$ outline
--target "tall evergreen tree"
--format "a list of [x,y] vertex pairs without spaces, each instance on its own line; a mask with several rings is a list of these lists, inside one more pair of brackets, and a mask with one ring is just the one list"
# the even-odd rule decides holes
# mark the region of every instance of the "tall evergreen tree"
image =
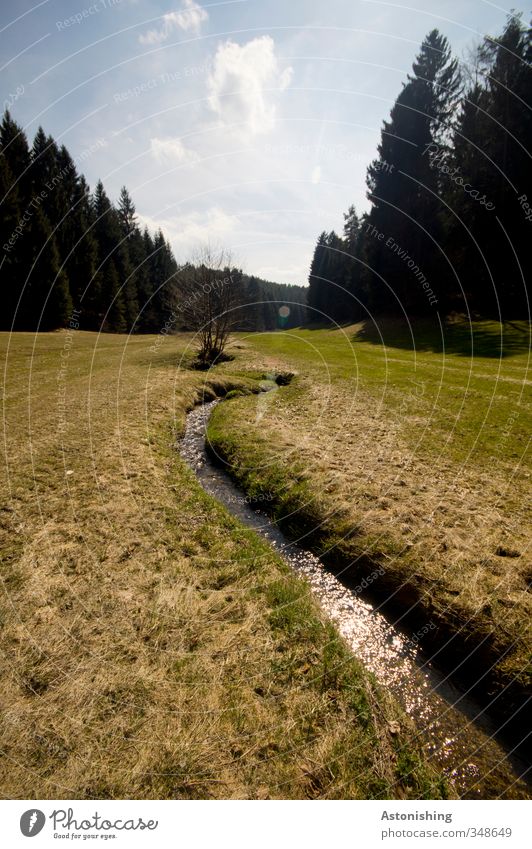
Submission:
[[32,197],[30,167],[31,161],[30,152],[26,136],[22,129],[12,118],[10,113],[6,108],[0,128],[0,144],[10,170],[14,179],[13,188],[16,186],[23,206],[30,203]]
[[3,248],[0,263],[0,286],[3,307],[1,311],[0,328],[6,330],[16,327],[19,319],[17,315],[17,306],[22,287],[22,270],[16,243],[11,247],[10,242],[20,221],[21,214],[19,194],[5,155],[1,151],[0,156],[0,197],[3,198],[2,205],[2,214],[0,218],[0,244]]
[[124,185],[121,189],[118,207],[118,213],[123,233],[127,238],[133,233],[137,226],[136,213],[135,207],[127,189]]
[[441,218],[443,208],[439,200],[439,182],[437,169],[431,168],[430,153],[445,147],[450,136],[450,118],[456,105],[460,84],[457,62],[451,56],[448,42],[436,29],[425,38],[407,81],[398,97],[382,132],[378,158],[369,167],[367,181],[372,208],[366,229],[367,253],[372,268],[384,278],[389,288],[375,276],[371,281],[374,308],[384,310],[420,312],[429,310],[429,303],[422,288],[414,276],[405,269],[405,258],[436,286],[442,261],[434,247],[434,240],[440,242],[442,237]]
[[324,278],[327,244],[327,234],[324,230],[319,237],[314,252],[310,269],[307,301],[309,309],[309,321],[312,323],[320,323],[326,320],[324,291],[325,293],[325,287]]
[[48,220],[40,206],[35,212],[31,220],[28,243],[30,249],[29,258],[29,270],[22,299],[22,319],[25,330],[52,330],[65,325],[71,313],[72,301],[70,296],[68,278],[62,269],[56,243]]
[[101,274],[102,287],[101,312],[107,314],[105,329],[109,331],[120,332],[127,328],[128,311],[123,284],[130,272],[129,259],[125,253],[121,228],[119,218],[106,193],[102,182],[98,180],[93,197],[94,233],[97,245],[98,269]]
[[61,252],[70,283],[71,295],[75,308],[81,310],[80,321],[82,328],[89,330],[99,330],[102,317],[102,274],[98,272],[98,246],[93,227],[94,215],[91,203],[89,188],[83,176],[78,177],[74,164],[67,151],[62,148],[60,152],[64,168],[68,167],[68,180],[65,184],[66,199],[70,209],[57,233]]
[[103,289],[105,293],[106,312],[103,321],[102,329],[107,332],[122,333],[126,332],[128,328],[125,303],[122,294],[119,276],[113,259],[110,259],[106,264],[103,273]]
[[528,283],[532,269],[528,243],[530,224],[523,212],[519,198],[532,199],[531,156],[532,144],[532,73],[530,62],[530,33],[515,16],[510,16],[504,31],[499,38],[486,38],[479,48],[479,63],[484,71],[484,80],[474,82],[466,94],[455,134],[451,163],[468,186],[467,190],[453,182],[448,203],[456,214],[448,219],[448,237],[450,250],[459,270],[469,308],[476,312],[497,316],[528,315]]

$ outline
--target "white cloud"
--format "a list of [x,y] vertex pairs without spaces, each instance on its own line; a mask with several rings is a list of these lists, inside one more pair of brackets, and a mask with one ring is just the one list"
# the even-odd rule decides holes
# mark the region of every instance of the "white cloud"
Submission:
[[212,207],[203,213],[195,212],[189,214],[178,219],[179,230],[175,234],[174,238],[176,242],[189,246],[199,243],[208,242],[216,244],[220,241],[239,225],[238,216],[229,214],[220,207]]
[[263,265],[258,267],[254,273],[261,278],[268,280],[273,280],[281,282],[295,283],[299,285],[306,285],[308,274],[308,264],[298,264],[296,265],[287,263],[286,265]]
[[178,262],[184,261],[198,246],[206,243],[217,244],[226,244],[227,236],[241,225],[237,216],[228,213],[220,207],[214,206],[202,212],[194,212],[173,216],[165,219],[163,215],[159,215],[156,219],[138,214],[140,222],[153,229],[162,229],[164,234],[170,241],[175,251]]
[[313,169],[311,173],[311,183],[315,185],[319,184],[321,179],[321,167],[317,164]]
[[150,140],[150,151],[155,160],[161,163],[171,163],[192,164],[198,162],[200,158],[196,152],[186,148],[182,141],[177,138],[157,138],[155,137]]
[[183,0],[182,8],[178,11],[165,14],[162,20],[162,26],[158,29],[152,29],[139,36],[139,42],[144,45],[155,45],[163,42],[167,40],[173,31],[180,29],[186,32],[190,30],[194,33],[198,34],[202,23],[208,19],[208,12],[193,0]]
[[292,76],[292,67],[287,67],[281,70],[278,58],[275,54],[275,45],[271,36],[263,36],[254,39],[241,46],[230,40],[219,46],[214,59],[213,69],[208,78],[209,103],[212,110],[219,114],[225,124],[244,122],[247,134],[251,135],[272,130],[275,123],[276,108],[268,96],[267,88],[278,88],[281,92],[289,86]]

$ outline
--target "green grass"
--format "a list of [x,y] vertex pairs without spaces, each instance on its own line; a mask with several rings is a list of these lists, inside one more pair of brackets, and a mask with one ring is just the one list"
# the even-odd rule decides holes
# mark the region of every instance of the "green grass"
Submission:
[[404,433],[410,445],[428,456],[439,453],[444,448],[458,462],[512,462],[522,457],[527,449],[531,426],[530,327],[523,322],[506,324],[485,321],[472,324],[456,320],[440,328],[427,320],[420,320],[411,326],[388,320],[377,325],[365,324],[336,330],[297,330],[284,333],[258,334],[246,338],[255,350],[266,356],[274,356],[324,385],[330,380],[340,384],[353,396],[357,391],[370,393],[375,405],[384,405],[391,415],[398,414],[407,426]]

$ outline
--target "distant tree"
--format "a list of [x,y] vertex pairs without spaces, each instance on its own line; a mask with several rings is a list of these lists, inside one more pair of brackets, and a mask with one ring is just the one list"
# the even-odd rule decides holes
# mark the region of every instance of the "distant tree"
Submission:
[[135,207],[127,189],[124,185],[121,189],[118,207],[118,212],[123,234],[128,238],[137,228],[136,213]]
[[176,302],[177,294],[177,265],[170,246],[160,229],[153,238],[153,250],[151,256],[151,276],[153,283],[153,299],[154,307],[159,317],[159,330],[165,316],[172,309]]
[[343,307],[345,311],[345,321],[352,321],[358,320],[365,315],[368,299],[364,244],[364,237],[366,222],[366,216],[359,217],[354,206],[350,206],[348,210],[344,215],[344,241],[345,247],[344,272],[343,277],[345,290],[348,297],[344,297]]
[[252,276],[244,280],[245,288],[245,294],[244,296],[247,307],[243,324],[245,330],[264,331],[267,326],[263,308],[265,297],[265,290],[258,278],[254,276]]
[[348,250],[353,252],[356,247],[360,234],[361,225],[359,216],[358,216],[355,208],[352,204],[346,213],[344,213],[344,239]]
[[[309,321],[314,322],[326,322],[330,321],[342,324],[350,319],[353,308],[351,293],[349,287],[351,277],[353,260],[349,254],[348,245],[334,230],[329,233],[322,233],[316,246],[309,276],[308,304],[310,308]],[[351,226],[355,224],[351,216]]]
[[0,274],[4,294],[4,305],[2,325],[10,329],[14,320],[15,330],[25,322],[22,305],[19,301],[29,268],[28,261],[28,225],[32,212],[30,206],[32,199],[30,175],[29,173],[31,160],[27,139],[22,129],[12,118],[8,110],[5,110],[0,128],[0,169],[2,216],[2,246],[12,237],[17,226],[22,228],[7,252],[4,248],[4,258]]
[[314,252],[310,268],[308,294],[307,299],[309,310],[309,321],[312,323],[318,323],[326,320],[325,315],[324,278],[327,243],[327,234],[324,230],[319,237]]

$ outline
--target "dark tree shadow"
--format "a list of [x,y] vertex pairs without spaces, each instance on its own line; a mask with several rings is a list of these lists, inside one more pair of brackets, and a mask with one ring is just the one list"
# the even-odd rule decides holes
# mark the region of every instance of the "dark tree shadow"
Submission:
[[469,357],[474,356],[492,358],[508,357],[524,353],[530,350],[531,336],[531,324],[526,321],[507,321],[503,323],[491,320],[476,320],[471,323],[463,318],[441,319],[423,316],[407,319],[396,317],[384,317],[362,322],[355,334],[354,339],[377,345],[422,352],[446,353]]

